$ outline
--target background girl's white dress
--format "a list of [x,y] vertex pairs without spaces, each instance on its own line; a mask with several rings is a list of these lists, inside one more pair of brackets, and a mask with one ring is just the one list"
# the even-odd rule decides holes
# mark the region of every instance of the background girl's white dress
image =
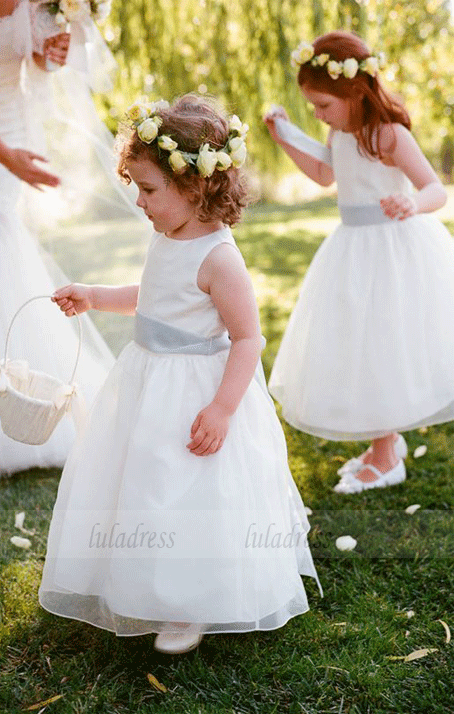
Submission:
[[[454,420],[454,250],[452,237],[436,217],[430,214],[420,214],[405,220],[365,226],[340,225],[321,245],[308,270],[274,364],[269,384],[270,392],[282,406],[284,419],[304,432],[334,440],[372,438],[393,432]],[[351,133],[335,132],[332,144],[333,165],[338,187],[339,206],[378,206],[380,199],[396,192],[410,193],[410,182],[400,170],[369,159],[359,153],[356,140]]]
[[[51,278],[35,239],[24,226],[18,210],[21,181],[0,164],[0,350],[3,354],[7,328],[16,310],[29,298],[38,295],[52,294],[56,286]],[[39,300],[26,307],[15,323],[11,337],[10,358],[26,359],[31,367],[56,376],[66,381],[70,378],[76,357],[77,335],[74,325],[62,315],[50,301]],[[28,19],[28,3],[21,0],[12,16],[0,18],[0,137],[8,146],[31,149],[26,118],[28,109],[21,83],[21,71],[26,50],[23,30]],[[71,421],[65,417],[47,443],[41,446],[24,445],[8,438],[0,431],[0,475],[32,467],[62,466],[74,439],[74,429]],[[91,402],[113,361],[110,352],[89,321],[85,319],[84,340],[85,344],[76,378],[87,400]],[[86,346],[89,338],[90,348]]]
[[[309,608],[299,572],[317,578],[305,536],[309,528],[303,504],[288,469],[285,439],[259,370],[232,419],[226,441],[218,453],[202,458],[189,453],[190,427],[199,411],[211,402],[222,379],[229,349],[210,355],[152,353],[133,342],[124,348],[96,401],[86,433],[71,454],[63,472],[48,539],[48,549],[40,592],[40,604],[56,614],[83,620],[125,636],[159,631],[165,621],[206,623],[208,632],[274,629]],[[229,229],[188,241],[176,241],[156,233],[150,246],[139,295],[138,313],[208,338],[224,334],[226,330],[210,297],[197,287],[197,272],[206,255],[221,242],[235,243]]]

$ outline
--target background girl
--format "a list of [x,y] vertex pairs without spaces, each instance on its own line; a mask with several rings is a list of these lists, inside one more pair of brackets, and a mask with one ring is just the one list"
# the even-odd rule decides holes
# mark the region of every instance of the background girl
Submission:
[[284,109],[276,109],[264,118],[271,134],[306,175],[326,187],[336,180],[342,224],[321,245],[307,273],[272,370],[269,390],[282,405],[284,418],[295,427],[310,434],[336,440],[373,439],[371,448],[341,468],[341,481],[334,489],[345,494],[404,481],[406,445],[399,432],[454,419],[454,251],[450,234],[431,213],[445,204],[446,191],[410,133],[410,120],[404,106],[384,89],[378,76],[383,57],[373,56],[360,38],[346,32],[333,32],[318,38],[312,45],[303,42],[293,54],[303,97],[314,106],[316,117],[331,126],[326,149],[290,125]]
[[40,592],[40,603],[53,613],[86,621],[121,635],[159,633],[154,646],[162,652],[183,652],[197,645],[204,633],[274,629],[309,608],[299,573],[316,576],[306,539],[308,525],[305,510],[288,469],[284,437],[258,367],[261,341],[257,309],[248,274],[229,227],[237,221],[248,196],[240,167],[245,158],[245,127],[236,116],[230,120],[211,102],[189,94],[172,104],[133,105],[128,112],[137,127],[127,132],[120,145],[119,175],[139,186],[138,203],[156,229],[150,245],[141,285],[118,287],[71,285],[57,291],[54,299],[67,316],[93,308],[133,314],[137,306],[135,340],[124,349],[100,393],[84,437],[70,455],[61,480],[48,541],[48,551]]

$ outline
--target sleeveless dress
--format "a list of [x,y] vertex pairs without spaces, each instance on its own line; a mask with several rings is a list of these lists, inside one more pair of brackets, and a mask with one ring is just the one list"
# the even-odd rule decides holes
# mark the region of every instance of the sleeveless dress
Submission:
[[[62,476],[49,534],[47,554],[40,591],[41,606],[56,614],[81,620],[124,636],[160,631],[165,621],[204,623],[206,633],[274,629],[309,608],[300,573],[317,578],[306,537],[309,527],[305,510],[288,468],[285,439],[259,367],[234,415],[224,444],[217,453],[201,458],[189,452],[190,428],[199,411],[211,402],[222,379],[229,351],[228,346],[214,354],[166,353],[153,352],[134,341],[125,347],[96,400],[86,432],[69,457]],[[219,243],[235,244],[229,228],[185,242],[155,234],[150,245],[139,294],[136,318],[158,320],[171,328],[193,333],[199,342],[227,339],[226,329],[210,297],[197,287],[198,270],[206,257]]]
[[[0,359],[4,356],[6,332],[16,310],[31,297],[52,294],[56,287],[44,262],[36,240],[26,228],[20,217],[18,205],[22,182],[0,163]],[[18,317],[12,330],[9,357],[27,361],[31,367],[68,381],[75,363],[78,341],[74,321],[67,320],[50,301],[38,300],[26,307]],[[26,122],[27,108],[21,85],[21,72],[25,49],[17,39],[28,11],[27,3],[21,0],[12,15],[0,19],[0,137],[9,147],[34,149],[28,143]],[[47,443],[41,446],[31,446],[14,441],[0,432],[0,475],[35,467],[63,466],[74,439],[74,428],[69,418],[65,417]],[[76,379],[88,403],[92,401],[113,362],[113,357],[89,320],[84,320],[84,344]],[[88,333],[91,340],[90,349],[85,344]]]
[[379,200],[397,192],[409,194],[412,186],[402,171],[362,155],[353,134],[337,131],[332,138],[333,167],[338,186],[338,199],[342,223],[320,246],[307,272],[275,361],[269,383],[270,392],[281,405],[284,419],[301,431],[332,440],[359,440],[379,437],[394,431],[405,431],[454,419],[454,250],[452,236],[433,214],[419,214],[401,221],[386,219],[379,205]]

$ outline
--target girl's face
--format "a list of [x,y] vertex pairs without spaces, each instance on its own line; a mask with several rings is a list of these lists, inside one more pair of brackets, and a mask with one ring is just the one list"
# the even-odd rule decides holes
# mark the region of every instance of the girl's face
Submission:
[[199,221],[196,214],[196,207],[184,194],[180,193],[175,184],[161,171],[159,167],[147,159],[127,161],[127,168],[132,180],[140,190],[136,203],[153,223],[155,230],[171,238],[183,240],[194,237],[194,232],[199,226]]
[[301,87],[302,93],[306,100],[314,106],[316,118],[329,125],[333,130],[348,131],[350,123],[350,101],[330,94],[317,91],[305,85]]

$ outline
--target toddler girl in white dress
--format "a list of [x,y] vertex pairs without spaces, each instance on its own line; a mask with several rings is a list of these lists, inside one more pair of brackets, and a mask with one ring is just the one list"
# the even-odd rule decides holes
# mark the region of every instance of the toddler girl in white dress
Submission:
[[288,469],[285,439],[263,379],[260,362],[261,340],[258,313],[250,279],[229,227],[237,221],[247,200],[247,188],[240,167],[246,157],[245,127],[236,116],[229,121],[213,102],[188,94],[169,107],[165,102],[132,106],[128,113],[134,124],[120,143],[119,175],[139,186],[138,204],[153,223],[156,231],[151,241],[141,284],[121,287],[71,285],[56,292],[55,300],[67,316],[93,308],[135,314],[135,339],[121,353],[94,406],[86,432],[70,456],[63,473],[49,534],[48,550],[40,592],[40,603],[52,613],[83,620],[121,635],[159,633],[154,646],[162,652],[183,652],[197,645],[204,633],[276,629],[309,608],[300,573],[317,578],[306,538],[309,527],[303,504]]

